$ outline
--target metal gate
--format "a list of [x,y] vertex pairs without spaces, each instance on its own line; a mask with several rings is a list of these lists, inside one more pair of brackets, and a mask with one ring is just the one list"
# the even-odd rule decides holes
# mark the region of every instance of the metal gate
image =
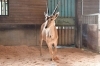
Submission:
[[[75,25],[56,25],[56,26],[58,33],[58,46],[73,46],[71,45],[75,46]],[[36,36],[35,38],[34,36],[36,43],[37,46],[39,43],[39,34],[40,30],[39,32],[40,28],[40,25],[35,25],[35,30],[34,31],[36,32],[34,32]],[[46,45],[44,41],[43,45]]]
[[49,12],[50,15],[53,11],[58,2],[60,2],[60,4],[58,8],[58,10],[60,13],[59,17],[57,18],[56,23],[57,26],[59,39],[58,40],[58,45],[63,46],[67,46],[75,44],[75,1],[77,0],[48,0],[48,4]]
[[75,1],[77,0],[48,0],[48,1],[49,14],[52,14],[53,11],[58,2],[60,2],[60,4],[58,10],[60,13],[60,17],[72,17],[70,18],[75,17]]
[[81,24],[81,47],[84,47],[91,50],[96,52],[100,52],[100,43],[99,40],[100,42],[99,38],[100,39],[99,35],[100,31],[99,32],[100,22],[99,24],[100,18],[100,14],[89,14],[87,15],[83,15],[82,21]]
[[70,46],[76,43],[73,43],[76,41],[74,40],[75,38],[74,39],[75,35],[75,26],[73,25],[62,25],[64,26],[59,25],[57,26],[58,32],[58,45],[63,46]]
[[[0,39],[0,44],[5,45],[22,45],[22,44],[30,46],[33,45],[40,45],[40,41],[39,43],[40,39],[40,35],[39,37],[40,31],[40,26],[42,25],[34,24],[0,24],[0,36],[1,34]],[[59,27],[57,24],[58,34],[58,39],[59,37],[58,41],[58,45],[61,46],[69,45],[74,44],[74,36],[75,34],[74,35],[75,30],[74,29],[74,25],[72,26],[73,25],[69,26],[66,25],[64,26],[59,25]],[[45,43],[42,45],[47,45]]]

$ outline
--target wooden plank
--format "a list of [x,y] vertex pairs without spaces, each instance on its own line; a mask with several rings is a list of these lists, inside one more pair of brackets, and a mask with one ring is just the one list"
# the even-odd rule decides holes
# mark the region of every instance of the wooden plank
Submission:
[[40,24],[38,23],[42,24],[44,21],[44,15],[43,14],[46,9],[46,4],[45,6],[46,0],[41,1],[43,0],[29,0],[31,1],[27,0],[16,0],[18,1],[14,0],[10,0],[9,3],[9,11],[10,9],[9,13],[10,15],[5,18],[4,16],[1,16],[0,20],[3,20],[1,21],[0,22],[3,23],[26,23],[24,24],[28,23],[32,23],[33,22],[35,24]]

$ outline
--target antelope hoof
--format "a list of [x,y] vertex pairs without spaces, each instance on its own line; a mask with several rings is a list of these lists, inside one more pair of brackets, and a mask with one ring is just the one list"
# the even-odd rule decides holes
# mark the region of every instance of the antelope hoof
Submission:
[[42,56],[42,54],[39,55]]
[[51,59],[50,57],[50,61],[53,61],[52,57]]
[[56,58],[55,56],[53,60],[58,60],[60,59],[56,56]]

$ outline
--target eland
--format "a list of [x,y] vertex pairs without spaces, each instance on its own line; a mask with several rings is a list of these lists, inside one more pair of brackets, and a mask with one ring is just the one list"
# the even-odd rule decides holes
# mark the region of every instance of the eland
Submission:
[[[49,51],[51,55],[51,60],[55,60],[58,59],[56,55],[57,51],[57,47],[58,37],[58,33],[55,25],[55,21],[59,15],[59,12],[56,12],[56,11],[58,7],[58,3],[55,9],[51,15],[49,17],[48,12],[48,7],[47,9],[47,13],[43,13],[45,14],[45,22],[41,25],[40,36],[40,55],[42,55],[42,47],[43,39],[45,41],[49,49]],[[54,45],[54,49],[53,47]]]

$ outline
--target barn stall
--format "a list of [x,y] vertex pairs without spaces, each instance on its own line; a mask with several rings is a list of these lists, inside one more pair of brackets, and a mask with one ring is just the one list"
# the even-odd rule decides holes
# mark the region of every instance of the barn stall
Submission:
[[98,13],[93,14],[83,15],[83,19],[81,25],[81,34],[82,32],[81,36],[82,40],[81,38],[81,43],[83,47],[87,47],[87,48],[97,52],[100,53],[100,41],[99,43],[100,39],[100,36],[99,38],[100,33],[99,28],[100,30],[100,22],[99,24],[100,20],[100,14]]
[[[40,56],[39,45],[39,32],[41,24],[44,22],[44,11],[46,11],[46,2],[48,2],[48,6],[50,11],[49,14],[51,14],[54,8],[59,0],[19,0],[0,0],[2,2],[1,4],[3,8],[3,9],[0,8],[1,9],[0,22],[0,65],[3,66],[90,66],[99,66],[100,59],[100,55],[96,53],[94,53],[85,49],[82,49],[82,50],[75,47],[75,46],[79,47],[81,45],[81,41],[78,39],[81,38],[80,33],[78,35],[78,30],[81,24],[80,24],[82,21],[81,17],[82,13],[82,3],[84,11],[83,9],[84,14],[97,13],[99,9],[98,7],[99,3],[99,0],[94,1],[94,0],[90,3],[90,0],[82,0],[84,1],[78,0],[61,0],[60,3],[61,4],[58,10],[60,12],[60,16],[59,17],[56,21],[56,25],[58,30],[59,37],[58,42],[58,46],[60,46],[61,48],[58,47],[58,52],[57,56],[59,57],[59,60],[55,61],[56,62],[50,61],[50,55],[47,48],[45,42],[43,48],[43,53],[44,53],[42,57]],[[90,12],[90,9],[94,9],[92,10]],[[92,4],[93,6],[93,7],[91,6]]]

